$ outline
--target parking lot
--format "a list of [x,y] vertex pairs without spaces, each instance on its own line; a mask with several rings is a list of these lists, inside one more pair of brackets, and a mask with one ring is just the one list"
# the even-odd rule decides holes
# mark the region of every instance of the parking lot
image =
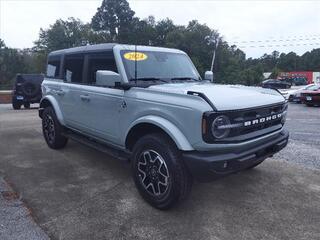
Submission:
[[[170,211],[160,211],[151,207],[142,200],[134,186],[128,165],[97,151],[71,141],[65,149],[57,151],[49,149],[42,138],[41,122],[37,114],[37,109],[14,111],[10,105],[0,105],[0,174],[17,194],[32,218],[41,229],[34,230],[38,239],[46,239],[45,233],[52,239],[216,239],[320,239],[320,108],[294,104],[290,104],[286,127],[290,130],[290,143],[285,149],[253,170],[235,174],[211,183],[195,183],[189,199]],[[1,214],[8,213],[1,202],[10,200],[0,197],[0,239],[15,239],[15,225],[19,218],[13,217],[1,223]],[[34,223],[25,229],[37,228]],[[26,237],[19,227],[19,233]]]

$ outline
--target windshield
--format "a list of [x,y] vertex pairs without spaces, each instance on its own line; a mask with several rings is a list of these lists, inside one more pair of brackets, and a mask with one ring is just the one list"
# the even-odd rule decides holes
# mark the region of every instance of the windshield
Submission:
[[308,90],[312,91],[320,89],[320,85],[315,85],[310,87],[306,90]]
[[162,79],[175,80],[200,80],[200,78],[197,71],[191,62],[191,61],[185,54],[175,53],[162,52],[148,51],[138,51],[135,55],[135,51],[130,51],[124,50],[120,52],[122,59],[124,63],[125,69],[129,80],[135,80],[135,68],[136,70],[137,79],[152,80]]

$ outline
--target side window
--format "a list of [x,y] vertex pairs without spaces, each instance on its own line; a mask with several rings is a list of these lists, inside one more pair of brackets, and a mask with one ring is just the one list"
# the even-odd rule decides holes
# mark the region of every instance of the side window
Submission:
[[82,54],[76,54],[72,55],[67,55],[65,56],[64,65],[64,80],[68,82],[77,83],[82,83],[82,77],[84,61],[84,55]]
[[60,56],[58,57],[49,57],[47,66],[46,77],[51,78],[59,78],[60,70],[61,57]]
[[118,72],[117,69],[114,57],[112,52],[109,53],[93,54],[88,55],[88,60],[87,79],[87,83],[91,85],[95,85],[96,81],[96,72],[99,70],[107,70],[111,71]]

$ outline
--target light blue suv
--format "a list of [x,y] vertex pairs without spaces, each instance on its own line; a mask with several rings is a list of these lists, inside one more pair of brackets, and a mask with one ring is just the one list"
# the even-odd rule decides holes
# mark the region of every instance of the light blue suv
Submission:
[[134,181],[142,197],[153,206],[160,209],[167,209],[187,196],[194,178],[204,182],[227,174],[254,167],[286,146],[289,134],[283,127],[286,118],[287,104],[282,95],[275,90],[241,86],[221,85],[212,83],[212,72],[207,72],[203,81],[189,57],[181,50],[144,46],[136,46],[113,44],[101,44],[57,51],[49,53],[46,77],[42,84],[43,97],[40,106],[39,114],[42,119],[43,135],[49,147],[55,149],[64,148],[69,138],[76,140],[108,153],[115,157],[125,159],[131,162]]

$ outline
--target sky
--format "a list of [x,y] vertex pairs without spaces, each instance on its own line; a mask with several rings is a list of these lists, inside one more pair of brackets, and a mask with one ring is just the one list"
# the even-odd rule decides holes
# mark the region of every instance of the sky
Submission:
[[[208,0],[204,1],[190,0],[186,1],[180,0],[173,1],[165,0],[129,0],[130,6],[141,19],[152,15],[158,20],[169,18],[173,20],[175,24],[187,25],[190,20],[196,19],[201,23],[206,24],[220,33],[229,44],[235,44],[246,53],[246,57],[260,58],[264,53],[270,53],[274,50],[287,53],[293,51],[300,55],[315,48],[320,48],[320,1],[278,1],[274,0],[264,1],[221,1]],[[89,22],[103,0],[0,0],[0,38],[4,40],[7,46],[17,48],[28,48],[33,46],[33,42],[38,38],[40,28],[47,28],[59,18],[66,19],[70,17],[78,18],[85,22]]]

